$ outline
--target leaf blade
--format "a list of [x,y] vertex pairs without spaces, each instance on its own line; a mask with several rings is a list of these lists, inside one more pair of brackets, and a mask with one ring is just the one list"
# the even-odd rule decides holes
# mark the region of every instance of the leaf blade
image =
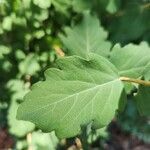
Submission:
[[146,42],[143,42],[139,45],[129,44],[124,47],[121,48],[120,45],[116,45],[113,49],[110,56],[110,60],[116,67],[119,71],[119,73],[121,76],[125,76],[129,77],[138,78],[142,76],[146,65],[149,63],[150,59],[150,48]]
[[[71,137],[76,135],[80,133],[81,127],[82,125],[86,125],[93,121],[93,126],[96,128],[100,128],[106,125],[110,122],[119,106],[118,105],[121,93],[123,88],[122,83],[119,79],[115,69],[110,65],[107,64],[112,64],[108,60],[96,55],[90,55],[91,60],[87,61],[82,59],[78,57],[70,57],[61,59],[56,63],[61,66],[62,66],[61,71],[64,71],[64,78],[60,78],[60,80],[54,80],[50,77],[43,82],[39,83],[33,87],[31,92],[28,93],[25,97],[25,101],[21,105],[18,110],[18,118],[21,119],[28,120],[34,123],[45,132],[49,132],[55,130],[56,134],[61,138],[66,137]],[[99,61],[95,68],[95,62]],[[95,72],[91,75],[87,74],[91,72]],[[82,69],[88,68],[86,72]],[[47,76],[52,75],[47,73],[46,72]],[[66,68],[69,64],[70,68]],[[48,72],[52,71],[50,69]],[[110,92],[108,95],[108,91]],[[100,70],[97,69],[100,68]]]
[[106,31],[104,30],[102,26],[100,26],[99,21],[95,16],[92,16],[88,13],[90,12],[85,12],[84,15],[83,19],[81,23],[77,25],[72,28],[66,28],[66,30],[65,31],[67,36],[65,36],[61,34],[60,37],[60,38],[65,46],[69,49],[69,55],[76,55],[80,56],[84,58],[88,58],[88,54],[92,52],[95,53],[99,54],[106,57],[109,55],[109,51],[111,46],[111,43],[106,40],[108,35]]
[[149,117],[150,115],[150,87],[147,87],[141,86],[140,85],[139,90],[136,96],[135,97],[137,107],[139,112],[142,116],[146,116]]

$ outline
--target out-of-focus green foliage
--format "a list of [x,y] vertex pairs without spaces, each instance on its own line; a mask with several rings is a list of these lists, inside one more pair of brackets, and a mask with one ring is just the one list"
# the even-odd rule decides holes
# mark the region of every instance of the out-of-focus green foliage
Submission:
[[[31,145],[36,149],[55,149],[56,145],[58,145],[58,141],[54,134],[50,135],[49,134],[43,135],[39,130],[34,128],[34,125],[28,122],[18,121],[15,117],[18,105],[22,102],[22,98],[29,90],[32,84],[39,80],[44,80],[43,71],[45,71],[47,67],[51,67],[57,57],[54,47],[56,45],[64,49],[68,49],[61,43],[60,34],[68,34],[65,29],[65,27],[71,28],[74,25],[81,23],[84,14],[87,10],[94,15],[98,17],[102,27],[108,32],[108,37],[105,35],[104,41],[109,40],[112,44],[119,43],[123,45],[130,43],[138,44],[142,41],[146,41],[150,45],[150,2],[146,0],[92,0],[40,0],[1,0],[0,3],[0,128],[8,127],[9,133],[13,135],[16,143],[14,147],[18,149],[23,149],[29,147]],[[138,126],[142,126],[147,132],[147,122],[140,121]],[[32,143],[28,142],[27,138],[30,133],[32,134]],[[138,129],[139,134],[143,129],[136,127],[136,122],[133,126]],[[129,126],[129,122],[132,124],[132,120],[124,122]],[[131,128],[129,131],[133,132]],[[80,34],[77,36],[81,37]]]
[[130,133],[131,133],[136,136],[140,139],[143,140],[148,143],[150,142],[150,129],[147,117],[144,117],[140,115],[136,107],[135,100],[133,97],[129,97],[131,98],[128,98],[128,102],[127,106],[125,110],[119,117],[118,122],[121,127],[126,131]]

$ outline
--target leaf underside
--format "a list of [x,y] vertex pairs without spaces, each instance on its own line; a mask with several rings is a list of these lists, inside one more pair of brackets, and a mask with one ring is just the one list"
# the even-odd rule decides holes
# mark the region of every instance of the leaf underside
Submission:
[[62,138],[71,137],[76,135],[80,133],[81,127],[82,125],[86,125],[92,122],[92,126],[95,128],[101,128],[107,125],[113,118],[118,107],[119,100],[123,89],[122,83],[119,79],[116,68],[108,61],[104,58],[100,56],[93,54],[89,54],[89,61],[82,59],[78,57],[68,57],[60,59],[56,62],[58,69],[54,68],[49,69],[45,72],[46,80],[38,83],[33,86],[31,91],[25,96],[24,101],[20,106],[17,114],[17,118],[30,121],[34,123],[41,129],[46,132],[55,131],[58,137]]

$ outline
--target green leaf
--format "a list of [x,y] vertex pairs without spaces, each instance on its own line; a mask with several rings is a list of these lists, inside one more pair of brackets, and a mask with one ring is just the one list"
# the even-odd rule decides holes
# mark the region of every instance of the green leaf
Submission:
[[146,80],[150,80],[150,62],[145,68],[143,74],[143,75]]
[[14,135],[18,137],[22,137],[25,136],[25,135],[33,130],[34,130],[34,124],[30,122],[17,120],[16,118],[17,110],[19,106],[19,105],[14,99],[11,103],[8,113],[8,118],[9,128],[9,132]]
[[122,92],[123,87],[122,83],[119,79],[116,68],[107,60],[99,55],[91,54],[89,57],[89,61],[82,59],[79,57],[68,57],[60,59],[56,62],[57,66],[61,69],[51,69],[47,70],[46,75],[46,81],[40,82],[34,85],[31,91],[25,96],[24,101],[20,106],[17,114],[17,118],[30,121],[34,123],[41,129],[46,132],[49,132],[55,130],[57,136],[61,138],[74,136],[80,133],[80,128],[82,125],[86,125],[92,122],[92,126],[95,128],[101,128],[107,125],[111,121],[114,116],[119,104],[119,100]]
[[63,43],[69,50],[69,55],[76,55],[80,56],[84,58],[87,58],[89,53],[92,52],[99,54],[103,56],[108,56],[111,45],[111,43],[107,41],[106,42],[107,37],[107,33],[100,24],[98,19],[94,16],[91,16],[87,11],[85,14],[84,12],[84,17],[81,23],[77,25],[72,28],[66,28],[65,33],[66,31],[66,36],[62,35],[60,35],[60,37]]
[[127,95],[125,91],[126,90],[123,90],[120,97],[119,104],[119,108],[118,112],[120,113],[124,111],[125,109],[125,107],[127,103]]
[[38,24],[39,23],[47,19],[48,19],[49,15],[49,11],[47,9],[43,9],[39,12],[41,13],[36,13],[34,16],[35,19],[38,20]]
[[142,116],[148,116],[149,118],[150,114],[150,87],[148,87],[140,86],[139,89],[138,93],[135,98],[137,106],[137,107],[139,111]]
[[90,131],[91,132],[87,133],[88,137],[88,143],[91,144],[96,141],[100,138],[106,138],[104,139],[108,138],[108,136],[107,127],[103,127],[103,128],[98,129],[92,132]]
[[76,12],[80,12],[80,13],[84,11],[84,10],[88,10],[92,8],[91,7],[93,3],[91,3],[91,0],[73,0],[72,4],[73,8]]
[[20,62],[19,67],[20,73],[24,75],[25,74],[33,75],[34,74],[38,71],[40,70],[40,66],[37,59],[37,56],[31,53],[31,54],[27,56],[24,60]]
[[52,0],[52,3],[56,10],[62,13],[67,14],[68,13],[67,10],[70,6],[71,8],[72,2],[72,0],[62,0],[64,1],[60,0]]
[[110,13],[115,13],[118,9],[120,5],[120,0],[101,0],[97,1],[85,0],[73,0],[72,4],[73,8],[76,12],[82,13],[86,10],[98,11],[98,13],[105,11],[105,10]]
[[129,77],[136,78],[142,77],[143,73],[144,70],[146,65],[150,62],[150,48],[146,42],[143,42],[139,45],[129,44],[124,47],[120,47],[120,45],[115,45],[110,56],[110,61],[116,66],[119,71],[120,76],[125,76]]
[[8,47],[4,45],[0,45],[0,59],[4,59],[4,56],[10,53],[11,49]]
[[21,50],[19,49],[15,51],[15,55],[18,60],[25,59],[26,57],[25,53]]
[[8,112],[7,120],[8,118],[9,129],[10,133],[16,136],[21,137],[25,136],[27,133],[31,132],[34,128],[34,124],[33,124],[30,122],[17,120],[16,118],[17,110],[19,106],[19,102],[18,104],[17,100],[22,100],[24,96],[29,90],[30,89],[24,87],[28,85],[24,85],[24,82],[20,80],[10,80],[7,85],[7,89],[8,87],[12,93],[13,93],[11,97],[11,102]]
[[25,8],[30,8],[31,2],[31,0],[22,0],[22,3],[21,3],[24,7]]
[[42,30],[37,30],[39,31],[35,31],[33,34],[34,37],[38,39],[40,39],[45,36],[45,32]]
[[34,4],[40,7],[41,8],[45,9],[50,7],[51,5],[51,0],[47,0],[43,1],[39,0],[33,0]]
[[108,4],[106,8],[106,9],[109,13],[113,13],[117,12],[118,8],[119,3],[120,5],[120,0],[109,0]]
[[10,31],[12,28],[12,20],[11,16],[8,16],[4,18],[2,24],[2,28],[7,31]]
[[31,144],[33,149],[36,150],[56,150],[57,148],[58,141],[59,141],[55,135],[54,132],[53,132],[49,134],[50,133],[44,134],[46,133],[42,134],[44,133],[37,131],[39,132],[33,132],[32,135],[32,142]]
[[[146,42],[143,42],[139,45],[129,44],[123,47],[122,47],[118,44],[114,46],[110,55],[110,59],[109,60],[116,66],[119,71],[119,75],[122,76],[133,78],[140,78],[142,77],[144,73],[145,67],[150,61],[150,48]],[[130,93],[133,88],[133,85],[129,83],[125,83],[125,88],[127,93]]]
[[[134,4],[129,2],[130,3],[123,4],[121,0],[120,2],[121,2],[120,8],[123,8],[118,10],[115,15],[111,21],[107,23],[108,27],[108,29],[110,32],[110,38],[114,43],[118,42],[124,44],[126,44],[133,41],[136,42],[138,42],[142,40],[146,40],[146,38],[148,42],[150,38],[148,33],[146,32],[149,31],[150,23],[150,19],[149,21],[150,15],[149,10],[146,10],[141,7],[142,6],[142,2],[141,4],[138,4],[139,1],[135,1],[135,3]],[[116,1],[118,1],[119,0],[114,0]],[[114,1],[113,0],[109,0],[112,1]]]

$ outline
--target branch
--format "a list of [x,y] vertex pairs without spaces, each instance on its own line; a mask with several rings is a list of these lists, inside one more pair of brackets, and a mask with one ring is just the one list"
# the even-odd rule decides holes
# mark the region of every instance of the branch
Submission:
[[84,150],[82,148],[82,144],[80,139],[78,138],[75,139],[76,146],[78,150]]
[[65,54],[62,50],[58,45],[54,45],[53,47],[56,52],[58,56],[63,57],[65,56]]
[[119,78],[121,81],[130,82],[137,83],[138,84],[146,86],[150,86],[150,81],[148,81],[137,79],[125,77],[121,77]]
[[32,134],[30,133],[28,133],[27,136],[28,149],[29,150],[33,150],[32,143]]
[[146,4],[141,6],[142,9],[149,9],[150,7],[150,3],[148,3]]

